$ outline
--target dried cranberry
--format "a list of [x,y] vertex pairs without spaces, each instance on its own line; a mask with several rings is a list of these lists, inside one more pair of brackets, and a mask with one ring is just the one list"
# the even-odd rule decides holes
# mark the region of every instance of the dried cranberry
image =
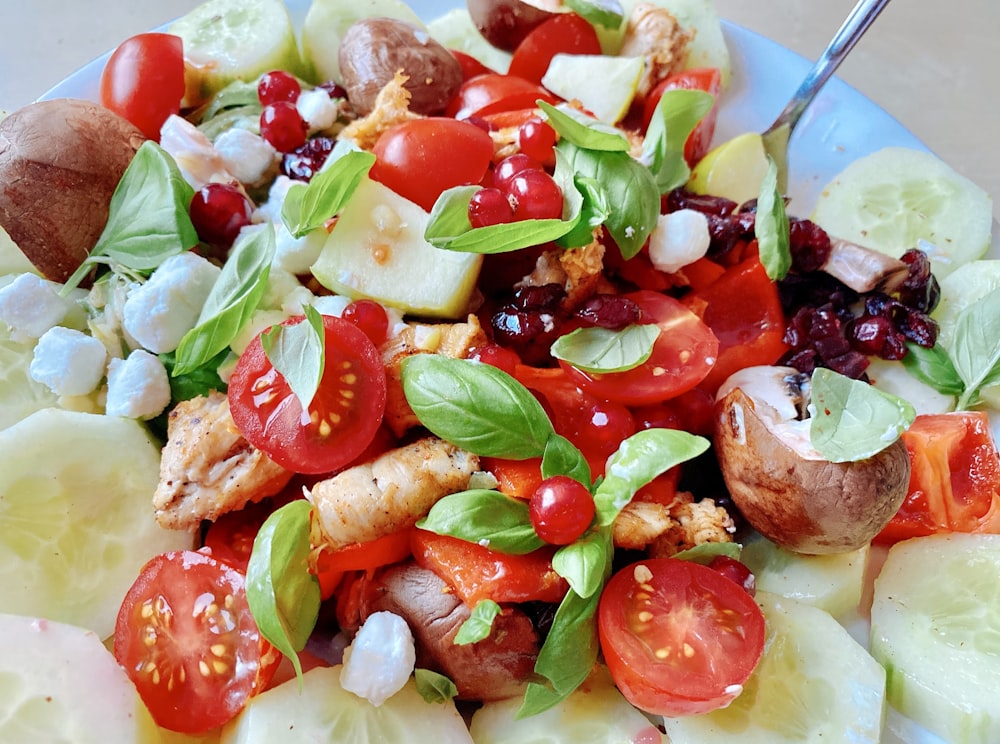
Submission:
[[642,310],[634,301],[621,295],[603,294],[591,297],[575,310],[574,316],[596,326],[613,330],[617,330],[640,321],[642,316]]
[[325,81],[316,86],[318,88],[326,91],[331,99],[347,99],[347,91],[343,86],[333,81]]
[[937,280],[932,273],[930,260],[926,253],[917,249],[912,249],[907,251],[901,256],[901,260],[908,265],[908,274],[899,291],[900,302],[924,313],[931,313],[940,301],[940,288]]
[[308,181],[318,172],[327,159],[334,146],[335,142],[332,138],[319,136],[308,140],[301,146],[290,152],[283,155],[280,167],[281,172],[288,177],[299,180]]
[[828,259],[831,251],[831,242],[827,233],[819,226],[808,220],[794,220],[789,220],[789,238],[793,270],[800,273],[817,271],[821,269]]

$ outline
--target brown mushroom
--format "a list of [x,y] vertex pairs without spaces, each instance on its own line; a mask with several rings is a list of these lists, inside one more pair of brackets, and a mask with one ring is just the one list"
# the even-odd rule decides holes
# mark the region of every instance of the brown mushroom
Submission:
[[467,7],[472,21],[484,38],[497,48],[512,52],[528,33],[543,22],[559,12],[565,12],[561,0],[467,0]]
[[442,112],[462,84],[462,69],[456,58],[424,30],[400,20],[384,17],[362,19],[351,25],[343,37],[339,50],[339,64],[343,83],[352,107],[363,117],[373,110],[378,93],[400,72],[407,77],[404,87],[411,93],[409,108],[415,113],[430,115]]
[[759,367],[740,371],[726,382],[717,397],[714,444],[725,482],[735,505],[754,529],[774,542],[792,551],[814,554],[848,552],[866,545],[893,517],[907,494],[910,466],[906,445],[899,439],[882,451],[862,461],[835,463],[824,458],[810,446],[807,421],[801,418],[806,405],[808,376],[786,367]]
[[76,270],[96,243],[107,221],[110,199],[123,173],[145,137],[134,125],[99,104],[77,99],[57,99],[32,103],[0,121],[0,223],[24,254],[46,278],[62,283]]

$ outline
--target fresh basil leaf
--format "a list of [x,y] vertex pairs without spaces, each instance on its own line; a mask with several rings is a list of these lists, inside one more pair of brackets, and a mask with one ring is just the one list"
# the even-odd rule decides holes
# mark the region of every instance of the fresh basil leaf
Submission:
[[555,357],[585,371],[595,373],[607,373],[627,371],[640,365],[649,359],[660,330],[656,324],[633,324],[617,331],[595,326],[579,328],[559,338],[551,345],[551,354]]
[[[573,228],[554,242],[562,248],[573,248],[587,245],[594,241],[594,230],[605,222],[611,213],[611,208],[608,204],[603,190],[595,180],[581,176],[574,176],[567,165],[566,170],[580,201],[579,216]],[[565,160],[557,151],[554,177],[566,194],[568,189],[563,185],[561,167]]]
[[416,354],[402,361],[402,380],[405,397],[422,424],[437,436],[478,455],[515,459],[524,459],[542,456],[553,428],[540,403],[521,383],[506,373],[489,365],[462,359],[454,359],[434,354]]
[[588,462],[580,450],[569,440],[559,434],[552,434],[547,440],[542,457],[541,472],[543,479],[559,475],[571,477],[589,488],[591,484],[591,470]]
[[311,504],[302,498],[291,502],[272,513],[261,527],[254,541],[246,576],[246,595],[251,612],[262,635],[291,660],[301,684],[302,669],[298,657],[314,628],[318,617],[321,600],[321,592],[318,580],[309,570]]
[[595,501],[599,525],[609,527],[621,510],[632,498],[637,491],[659,475],[679,464],[700,455],[708,449],[709,443],[707,439],[680,430],[653,428],[641,431],[623,440],[617,451],[608,459],[604,480],[595,488]]
[[650,170],[626,153],[590,150],[578,147],[565,140],[557,144],[557,150],[565,156],[575,174],[601,185],[607,203],[613,207],[604,224],[625,258],[631,258],[639,252],[657,222],[660,206],[660,193]]
[[907,342],[907,352],[902,361],[903,366],[912,376],[933,388],[943,395],[959,396],[964,392],[965,386],[946,350],[939,343],[929,349]]
[[624,19],[624,10],[618,0],[565,0],[565,6],[588,21],[593,25],[599,25],[609,29],[616,30],[620,28]]
[[572,543],[561,547],[554,554],[552,563],[553,569],[569,583],[572,590],[582,598],[587,598],[599,592],[609,574],[614,551],[610,528],[588,531],[584,536]]
[[154,141],[146,140],[137,150],[113,193],[109,206],[109,215],[103,231],[90,254],[63,286],[64,293],[76,287],[97,263],[109,263],[140,274],[150,273],[169,257],[181,253],[198,244],[198,237],[189,217],[189,205],[194,193],[193,188],[186,182],[172,157]]
[[374,153],[358,150],[350,150],[314,175],[308,184],[296,184],[290,188],[282,207],[282,219],[289,232],[297,239],[316,229],[320,228],[343,208],[368,172],[376,159]]
[[792,263],[789,234],[790,230],[784,199],[778,188],[778,172],[776,163],[768,155],[768,170],[762,181],[758,198],[754,230],[758,243],[760,260],[769,278],[773,281],[781,280],[787,275]]
[[418,527],[438,534],[452,536],[505,553],[519,555],[529,553],[546,545],[535,532],[530,521],[528,503],[523,500],[513,498],[497,491],[482,489],[473,489],[446,496],[435,503],[427,515],[416,523]]
[[276,324],[261,334],[261,342],[264,353],[276,371],[282,375],[297,398],[303,411],[308,411],[322,379],[325,366],[325,330],[322,317],[311,305],[305,305],[305,318],[296,324]]
[[662,195],[686,183],[690,175],[690,169],[684,156],[685,143],[693,130],[711,109],[715,100],[711,94],[700,90],[676,89],[664,91],[654,110],[643,144],[640,162],[648,166]]
[[630,143],[621,131],[565,104],[554,106],[541,99],[537,103],[545,115],[548,123],[561,138],[570,142],[579,147],[594,150],[627,152],[630,148]]
[[175,352],[158,355],[168,372],[172,402],[178,402],[188,400],[213,391],[226,391],[227,385],[221,378],[218,371],[221,365],[227,360],[230,352],[228,348],[195,369],[187,373],[179,375],[173,373],[176,362],[176,356]]
[[823,457],[832,462],[847,462],[863,460],[883,450],[897,440],[915,419],[915,411],[912,405],[865,382],[851,379],[826,368],[816,368],[812,374],[810,434],[812,445]]
[[739,560],[742,553],[742,547],[739,543],[731,542],[707,542],[677,553],[672,557],[682,560],[686,560],[707,565],[715,558],[720,555]]
[[259,227],[242,230],[233,247],[229,258],[212,288],[201,312],[197,325],[185,334],[176,350],[176,364],[172,374],[179,375],[189,373],[217,355],[229,346],[254,312],[266,290],[270,266],[275,250],[274,229],[266,224]]
[[480,600],[472,610],[469,618],[463,622],[454,638],[454,644],[461,645],[476,643],[489,637],[495,618],[501,614],[501,608],[495,601],[488,600]]
[[951,357],[956,371],[966,387],[958,400],[958,409],[965,409],[977,403],[982,389],[1000,380],[1000,289],[996,289],[962,310],[956,321],[951,351]]
[[523,702],[516,714],[516,718],[526,718],[549,709],[563,700],[582,684],[590,674],[597,659],[599,646],[597,634],[596,612],[600,591],[584,599],[570,589],[558,607],[551,627],[537,658],[534,671],[547,680],[547,684],[529,681]]
[[417,691],[426,702],[431,704],[448,702],[456,697],[458,690],[454,682],[444,675],[428,669],[416,668],[414,672],[414,680]]

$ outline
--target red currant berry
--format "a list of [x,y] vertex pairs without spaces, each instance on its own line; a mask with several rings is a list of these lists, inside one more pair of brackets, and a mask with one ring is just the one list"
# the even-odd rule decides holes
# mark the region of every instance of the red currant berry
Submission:
[[265,106],[260,118],[260,128],[261,136],[278,151],[285,153],[291,152],[302,146],[307,138],[308,126],[301,116],[293,103],[286,101],[279,101]]
[[191,220],[200,239],[207,244],[218,247],[227,247],[231,246],[240,230],[251,223],[253,205],[240,189],[228,183],[208,183],[195,194],[190,204],[189,211]]
[[468,215],[471,225],[475,228],[511,222],[514,220],[514,212],[505,193],[496,188],[487,187],[477,190],[471,197],[468,208]]
[[563,206],[563,196],[560,188],[549,174],[541,170],[524,170],[514,176],[509,185],[508,192],[515,202],[514,214],[516,220],[535,219],[558,219],[562,216]]
[[277,70],[263,74],[259,80],[257,90],[259,102],[264,106],[281,101],[286,101],[294,103],[298,98],[301,92],[301,85],[294,76],[284,71]]
[[470,351],[470,358],[495,367],[513,376],[516,370],[517,365],[521,363],[519,355],[514,351],[494,343],[490,343]]
[[751,596],[755,596],[756,586],[755,576],[746,565],[739,561],[726,555],[721,554],[714,557],[709,564],[709,567],[730,579],[740,586]]
[[544,480],[533,493],[529,503],[529,517],[535,531],[541,539],[548,543],[556,545],[567,545],[579,538],[589,527],[595,515],[595,505],[590,491],[581,483],[567,476],[554,476]]
[[509,191],[510,183],[515,176],[526,170],[543,170],[540,162],[522,153],[517,153],[501,160],[495,167],[493,173],[493,185],[502,191]]
[[525,121],[518,129],[518,141],[521,152],[536,160],[544,166],[552,168],[555,164],[555,154],[554,147],[556,143],[556,134],[551,126],[538,117],[532,117]]
[[360,299],[352,302],[345,308],[342,314],[342,318],[351,322],[366,334],[376,347],[385,341],[388,331],[389,320],[384,307],[376,301],[367,299]]

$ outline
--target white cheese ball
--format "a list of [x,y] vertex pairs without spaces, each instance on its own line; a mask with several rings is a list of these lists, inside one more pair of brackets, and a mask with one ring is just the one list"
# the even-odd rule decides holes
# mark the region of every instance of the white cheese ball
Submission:
[[344,689],[366,699],[376,707],[381,705],[404,686],[412,674],[415,664],[415,649],[413,636],[405,620],[394,613],[382,611],[374,613],[368,617],[345,652],[340,681]]
[[73,303],[72,299],[60,296],[61,285],[44,279],[34,274],[24,273],[0,289],[0,320],[9,327],[12,340],[21,343],[37,340],[47,331],[62,322],[69,312]]
[[297,275],[303,275],[307,274],[322,252],[328,237],[326,231],[321,229],[313,230],[300,238],[295,238],[282,223],[275,223],[276,230],[275,235],[275,253],[272,265]]
[[124,359],[113,359],[108,368],[108,385],[106,407],[106,415],[137,419],[150,419],[162,413],[170,403],[171,395],[168,373],[160,360],[154,355],[146,351],[139,349],[132,352]]
[[29,366],[29,373],[32,379],[47,386],[55,394],[61,396],[77,396],[89,394],[96,388],[104,376],[107,362],[107,352],[101,341],[77,330],[57,326],[46,331],[38,341],[33,353],[33,358]]
[[655,268],[666,273],[674,273],[706,255],[710,244],[710,236],[707,218],[704,214],[690,209],[683,209],[659,216],[656,226],[649,237],[649,256]]
[[216,150],[220,155],[228,171],[243,184],[256,184],[263,180],[278,160],[279,154],[268,142],[258,135],[246,129],[236,127],[225,131],[218,136],[213,143]]
[[125,329],[142,347],[156,354],[167,353],[175,350],[183,337],[196,324],[203,305],[220,273],[221,269],[203,257],[191,252],[185,252],[166,259],[153,273],[148,281],[131,291],[124,305],[122,321]]

